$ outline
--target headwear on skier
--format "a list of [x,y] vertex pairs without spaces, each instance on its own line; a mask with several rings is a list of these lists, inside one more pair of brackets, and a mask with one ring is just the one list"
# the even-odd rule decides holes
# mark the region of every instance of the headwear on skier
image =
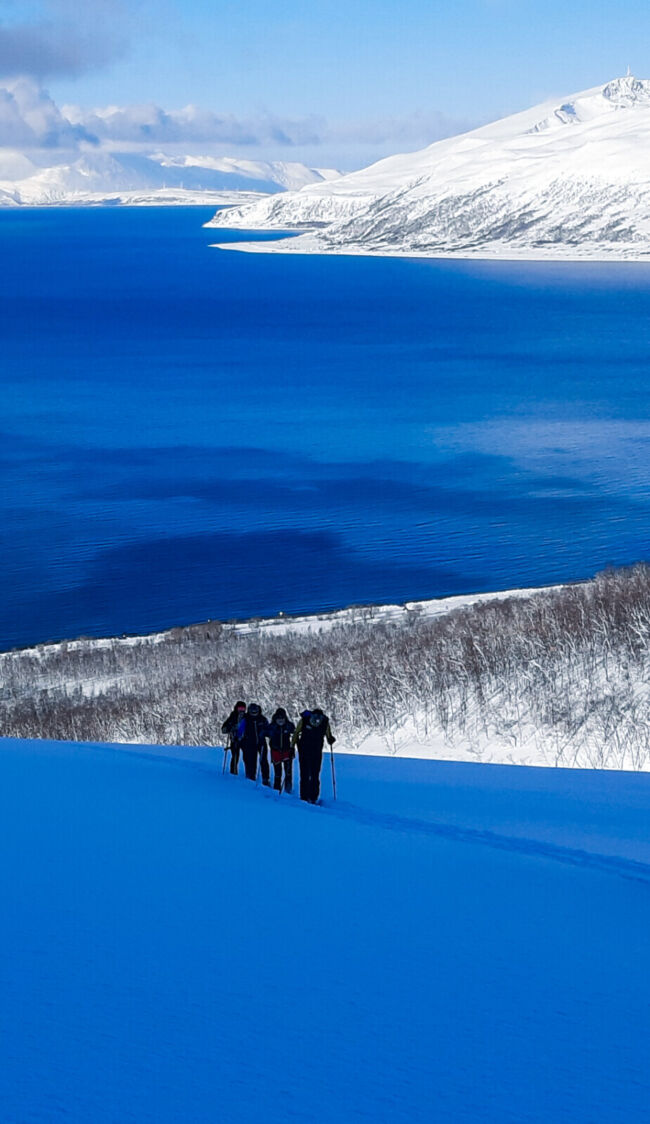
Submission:
[[272,721],[278,724],[283,725],[287,720],[287,715],[286,710],[282,707],[278,707],[275,712],[273,716]]
[[250,703],[248,707],[248,714],[252,716],[252,717],[256,717],[261,714],[261,709],[259,705],[254,703]]
[[316,708],[309,714],[308,723],[313,727],[318,727],[323,721],[325,716],[322,710]]
[[245,711],[246,709],[246,704],[242,699],[235,704],[235,708],[233,708],[237,711]]

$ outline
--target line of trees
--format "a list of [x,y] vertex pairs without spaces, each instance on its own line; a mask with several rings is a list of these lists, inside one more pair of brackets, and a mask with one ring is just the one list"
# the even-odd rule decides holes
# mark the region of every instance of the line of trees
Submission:
[[398,752],[404,729],[423,743],[444,739],[451,757],[458,748],[480,756],[499,745],[499,759],[507,759],[508,747],[529,750],[530,758],[557,765],[637,769],[650,768],[650,566],[608,571],[586,583],[475,604],[433,618],[415,612],[391,621],[369,611],[354,621],[336,623],[320,631],[243,631],[212,623],[173,630],[160,637],[126,643],[77,642],[0,655],[0,732],[3,736],[169,744],[218,745],[220,725],[236,698],[254,699],[268,708],[281,703],[294,716],[306,705],[321,705],[330,713],[342,742],[357,749],[369,735],[380,735],[388,752]]

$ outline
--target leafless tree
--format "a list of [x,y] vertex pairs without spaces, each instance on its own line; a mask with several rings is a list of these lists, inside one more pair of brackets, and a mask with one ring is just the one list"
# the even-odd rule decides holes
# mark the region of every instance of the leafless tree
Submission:
[[500,745],[504,759],[514,747],[531,746],[531,756],[557,765],[636,769],[650,768],[650,567],[642,565],[606,572],[589,582],[479,603],[438,616],[406,611],[397,621],[370,610],[316,631],[236,628],[212,622],[133,641],[80,641],[0,654],[0,732],[2,736],[203,745],[219,744],[221,723],[236,698],[256,699],[269,711],[282,703],[294,717],[309,704],[326,707],[346,743],[356,748],[370,735],[381,736],[388,752],[398,752],[407,726],[422,742],[443,737],[451,755],[460,746],[480,756],[486,745]]

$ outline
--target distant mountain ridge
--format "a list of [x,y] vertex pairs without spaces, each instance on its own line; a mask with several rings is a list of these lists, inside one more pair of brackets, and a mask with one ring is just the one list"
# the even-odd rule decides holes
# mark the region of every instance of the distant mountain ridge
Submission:
[[650,149],[650,82],[629,75],[555,102],[549,102],[456,137],[440,141],[420,151],[391,157],[329,183],[310,184],[299,190],[219,213],[212,222],[213,226],[310,231],[300,237],[261,245],[264,252],[317,252],[484,256],[645,258],[650,252]]
[[242,195],[248,198],[295,189],[336,177],[339,173],[330,169],[314,169],[297,162],[269,162],[210,156],[170,156],[163,153],[148,154],[89,151],[65,161],[40,166],[23,153],[4,154],[0,167],[0,205],[40,205],[70,203],[132,202],[214,202],[218,193],[233,201]]

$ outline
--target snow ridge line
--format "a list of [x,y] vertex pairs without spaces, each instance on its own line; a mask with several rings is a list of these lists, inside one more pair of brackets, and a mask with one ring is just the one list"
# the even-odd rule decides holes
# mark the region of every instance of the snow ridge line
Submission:
[[650,886],[650,864],[618,856],[610,856],[569,847],[544,841],[503,835],[487,830],[459,827],[438,822],[367,811],[355,805],[340,802],[335,805],[326,803],[325,810],[341,818],[352,819],[366,826],[377,826],[403,833],[416,833],[455,842],[486,846],[496,849],[554,861],[569,865],[614,875]]

